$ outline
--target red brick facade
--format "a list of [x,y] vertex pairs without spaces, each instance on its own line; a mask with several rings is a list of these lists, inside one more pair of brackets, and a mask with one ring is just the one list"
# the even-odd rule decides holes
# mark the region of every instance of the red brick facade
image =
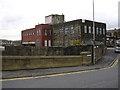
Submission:
[[44,24],[38,24],[40,25],[36,25],[35,28],[24,30],[22,32],[22,45],[26,46],[30,46],[28,45],[33,46],[52,46],[52,34],[53,30],[52,25]]

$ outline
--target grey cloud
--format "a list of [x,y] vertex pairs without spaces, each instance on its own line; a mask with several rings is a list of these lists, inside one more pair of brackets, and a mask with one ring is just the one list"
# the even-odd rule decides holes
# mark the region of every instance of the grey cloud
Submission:
[[1,21],[1,25],[0,30],[7,30],[12,28],[16,28],[19,24],[20,25],[23,20],[24,19],[20,16],[8,16],[4,17]]

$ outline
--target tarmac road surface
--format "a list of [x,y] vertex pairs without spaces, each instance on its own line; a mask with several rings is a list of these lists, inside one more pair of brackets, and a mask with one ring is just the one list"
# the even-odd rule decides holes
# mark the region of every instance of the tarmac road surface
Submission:
[[2,86],[3,84],[3,88],[118,88],[118,65],[116,61],[115,63],[112,67],[108,67],[103,69],[93,70],[91,71],[77,72],[63,74],[53,75],[44,77],[40,77],[27,79],[26,78],[18,80],[18,79],[11,80],[5,81],[3,81]]

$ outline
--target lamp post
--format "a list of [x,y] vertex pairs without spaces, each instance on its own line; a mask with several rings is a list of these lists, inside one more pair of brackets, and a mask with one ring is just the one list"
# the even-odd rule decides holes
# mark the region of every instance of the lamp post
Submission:
[[94,14],[94,0],[93,1],[93,64],[97,63],[96,62],[95,53],[96,55],[95,50],[95,27]]

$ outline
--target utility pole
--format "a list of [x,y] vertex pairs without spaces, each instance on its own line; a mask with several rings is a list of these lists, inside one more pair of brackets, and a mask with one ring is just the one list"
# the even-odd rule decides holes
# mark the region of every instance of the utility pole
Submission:
[[95,53],[96,55],[95,50],[95,23],[94,18],[95,20],[94,16],[95,18],[94,13],[94,0],[93,1],[93,64],[97,63],[96,62],[96,60]]

